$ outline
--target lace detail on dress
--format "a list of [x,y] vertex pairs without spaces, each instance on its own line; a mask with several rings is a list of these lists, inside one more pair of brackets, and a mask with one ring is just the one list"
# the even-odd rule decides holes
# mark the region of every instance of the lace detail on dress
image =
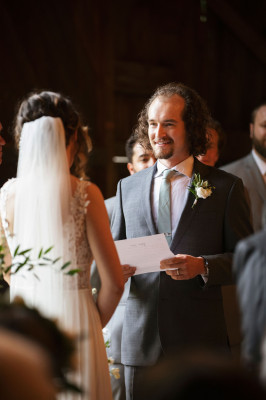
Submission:
[[79,288],[86,288],[90,287],[90,267],[92,260],[92,253],[87,239],[86,226],[86,212],[89,202],[87,198],[87,188],[90,182],[86,181],[79,181],[75,192],[71,202],[71,214],[74,220],[75,224],[75,241],[74,243],[76,251],[76,266],[80,269],[79,276],[79,280],[78,284]]

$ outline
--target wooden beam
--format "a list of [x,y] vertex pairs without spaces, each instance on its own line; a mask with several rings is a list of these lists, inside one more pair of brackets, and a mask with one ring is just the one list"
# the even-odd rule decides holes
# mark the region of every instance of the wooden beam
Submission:
[[263,37],[256,32],[228,3],[224,0],[208,0],[208,8],[212,10],[238,37],[246,46],[262,63],[266,64],[266,42]]

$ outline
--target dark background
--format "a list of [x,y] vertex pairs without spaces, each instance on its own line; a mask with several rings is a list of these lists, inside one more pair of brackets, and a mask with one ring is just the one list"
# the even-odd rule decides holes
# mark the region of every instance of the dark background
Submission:
[[16,156],[11,135],[15,106],[22,97],[33,89],[47,89],[60,92],[71,97],[82,113],[89,126],[94,148],[90,162],[90,177],[101,189],[105,198],[115,194],[118,179],[127,175],[126,165],[113,163],[112,156],[124,156],[124,144],[137,121],[137,116],[147,99],[157,86],[172,81],[182,82],[196,89],[206,100],[215,119],[219,120],[227,135],[227,147],[220,161],[221,165],[247,154],[250,150],[249,129],[250,112],[257,104],[266,99],[266,0],[245,1],[241,0],[162,0],[146,1],[130,0],[122,1],[80,0],[14,1],[0,0],[0,119],[4,127],[4,135],[8,143],[5,147],[1,172],[1,184],[16,174]]

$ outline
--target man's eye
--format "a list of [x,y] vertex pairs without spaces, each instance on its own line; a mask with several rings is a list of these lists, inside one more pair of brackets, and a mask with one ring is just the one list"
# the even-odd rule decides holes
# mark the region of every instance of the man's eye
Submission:
[[170,127],[175,125],[174,124],[169,122],[170,123],[167,123],[163,126],[168,127],[169,127],[170,125]]

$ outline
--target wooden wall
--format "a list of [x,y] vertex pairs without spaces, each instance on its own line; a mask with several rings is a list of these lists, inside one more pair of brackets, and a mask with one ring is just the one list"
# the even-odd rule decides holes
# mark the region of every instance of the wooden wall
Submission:
[[180,81],[193,87],[205,98],[214,117],[220,121],[228,137],[227,147],[220,163],[224,164],[246,154],[250,148],[248,127],[250,112],[257,104],[266,98],[266,0],[244,2],[240,0],[157,0],[152,1],[130,0],[99,1],[87,0],[55,0],[19,2],[0,0],[0,72],[0,116],[8,143],[4,152],[4,159],[1,169],[1,184],[16,173],[16,161],[11,134],[15,105],[19,99],[34,88],[40,88],[60,91],[70,96],[79,107],[90,127],[94,148],[91,158],[90,173],[92,180],[100,186],[106,198],[115,193],[117,181],[128,173],[124,164],[115,164],[112,160],[113,156],[123,156],[125,142],[137,120],[137,115],[147,99],[157,86],[172,81]]

